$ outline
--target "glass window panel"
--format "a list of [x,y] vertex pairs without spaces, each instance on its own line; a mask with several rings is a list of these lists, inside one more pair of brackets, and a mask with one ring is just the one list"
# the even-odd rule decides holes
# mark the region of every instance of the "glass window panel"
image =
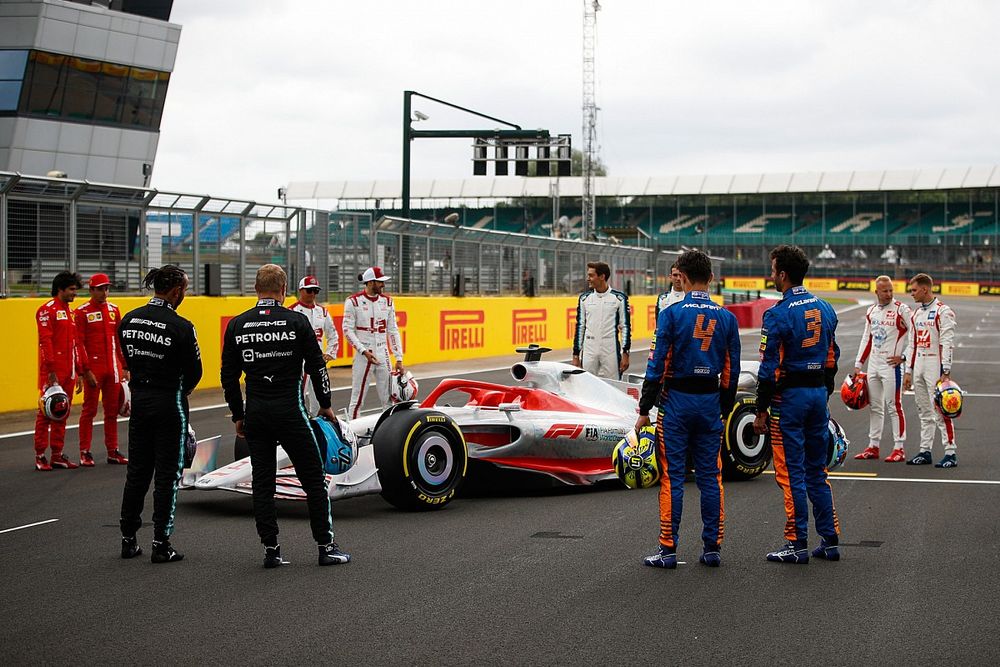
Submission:
[[101,63],[97,61],[90,61],[77,58],[69,58],[67,69],[66,86],[61,115],[68,118],[91,120],[93,116],[96,92],[101,69]]
[[133,125],[145,127],[152,127],[153,119],[153,103],[158,85],[158,72],[132,67],[130,71],[127,87],[126,102],[122,122],[127,125]]
[[22,110],[32,114],[55,115],[59,114],[64,84],[63,66],[68,57],[48,53],[32,51],[29,58],[30,64],[26,78],[28,91],[22,102]]
[[21,87],[21,81],[4,81],[0,80],[0,111],[17,111]]
[[21,80],[24,76],[28,53],[26,50],[0,50],[0,80]]
[[125,88],[129,68],[125,66],[103,63],[101,70],[101,76],[97,87],[96,104],[93,118],[98,121],[117,123],[120,122],[124,102]]

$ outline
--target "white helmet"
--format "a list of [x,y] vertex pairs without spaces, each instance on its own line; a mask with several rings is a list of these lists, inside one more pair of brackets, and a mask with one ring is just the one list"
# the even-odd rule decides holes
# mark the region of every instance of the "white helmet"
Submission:
[[39,410],[49,419],[55,421],[65,421],[69,415],[70,409],[70,398],[60,385],[54,384],[46,389],[39,400]]
[[409,371],[405,371],[401,373],[398,371],[393,371],[390,383],[391,393],[391,397],[393,404],[416,399],[419,390],[417,382]]
[[131,412],[131,396],[128,381],[123,380],[120,384],[119,398],[118,403],[118,414],[122,417],[129,417]]

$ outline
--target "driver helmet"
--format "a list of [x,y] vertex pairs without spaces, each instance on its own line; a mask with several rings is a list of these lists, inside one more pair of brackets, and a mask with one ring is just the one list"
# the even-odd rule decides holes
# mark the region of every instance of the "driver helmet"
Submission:
[[830,436],[829,457],[827,465],[827,470],[832,470],[842,465],[846,459],[850,443],[844,430],[838,422],[832,418],[829,418],[828,428]]
[[69,415],[70,409],[70,399],[68,395],[59,384],[54,384],[46,389],[39,400],[39,410],[49,419],[55,421],[65,421]]
[[863,372],[859,372],[852,378],[849,374],[845,379],[841,388],[841,397],[844,403],[849,409],[856,410],[861,410],[868,406],[870,402],[868,387],[867,374]]
[[962,412],[963,398],[964,393],[957,383],[949,379],[942,382],[938,382],[935,389],[934,400],[935,405],[940,413],[945,417],[951,419],[955,419],[960,416]]
[[633,431],[629,431],[627,435],[617,443],[612,454],[612,461],[616,474],[625,486],[631,489],[648,488],[656,484],[659,480],[661,474],[656,452],[656,440],[655,427],[647,426],[641,429],[638,435]]
[[118,414],[122,417],[129,417],[131,412],[131,394],[128,381],[123,380],[120,384],[119,398],[118,403]]
[[356,435],[342,420],[332,421],[322,417],[317,417],[310,420],[311,425],[316,436],[323,456],[324,471],[328,474],[336,475],[345,473],[353,466],[357,459],[358,448]]
[[418,385],[409,370],[401,373],[393,370],[390,384],[391,392],[391,396],[393,403],[399,403],[416,399],[418,392]]

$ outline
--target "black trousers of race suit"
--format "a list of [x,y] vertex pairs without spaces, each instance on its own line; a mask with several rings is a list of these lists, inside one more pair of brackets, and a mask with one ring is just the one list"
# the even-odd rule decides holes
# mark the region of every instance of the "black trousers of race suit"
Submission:
[[173,532],[178,484],[182,476],[184,448],[188,422],[188,401],[179,389],[175,391],[143,388],[140,384],[133,384],[131,413],[128,431],[128,465],[122,503],[120,524],[122,536],[134,536],[142,524],[141,514],[150,482],[154,482],[153,509],[154,540],[161,541],[168,539]]
[[317,544],[327,544],[333,541],[332,517],[320,448],[302,405],[275,406],[274,402],[252,401],[248,397],[244,422],[244,431],[249,449],[252,468],[253,505],[258,535],[265,546],[276,546],[279,533],[274,495],[276,488],[276,448],[279,443],[291,460],[302,488],[306,494],[312,534]]

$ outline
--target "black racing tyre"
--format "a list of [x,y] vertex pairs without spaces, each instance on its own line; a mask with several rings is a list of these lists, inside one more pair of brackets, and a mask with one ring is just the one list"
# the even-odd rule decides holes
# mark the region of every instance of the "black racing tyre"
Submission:
[[427,409],[412,409],[392,413],[380,424],[372,436],[375,461],[384,499],[399,509],[417,511],[441,509],[453,500],[467,473],[468,451],[460,428],[454,420],[438,411]]
[[760,436],[754,433],[753,424],[756,414],[756,397],[749,393],[738,393],[734,407],[725,421],[722,442],[722,470],[723,478],[728,481],[748,480],[759,476],[770,464],[772,453],[768,434]]
[[249,448],[246,439],[236,435],[234,442],[234,462],[250,456]]

